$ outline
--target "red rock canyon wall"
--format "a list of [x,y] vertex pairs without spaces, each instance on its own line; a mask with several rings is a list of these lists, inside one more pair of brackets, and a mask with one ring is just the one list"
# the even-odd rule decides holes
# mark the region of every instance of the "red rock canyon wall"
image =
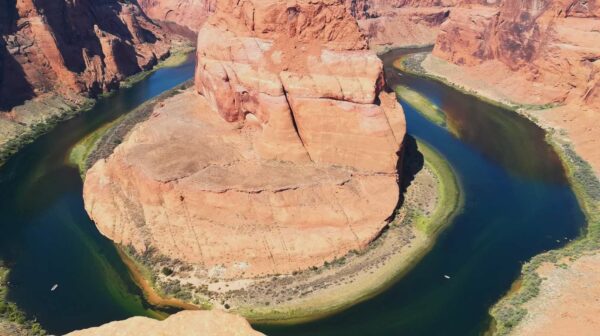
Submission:
[[89,0],[68,0],[64,1],[44,0],[0,0],[0,31],[2,35],[0,42],[0,110],[9,110],[27,100],[46,93],[53,92],[68,96],[73,93],[100,93],[116,87],[120,80],[139,71],[150,68],[168,53],[169,45],[157,26],[147,19],[138,6],[133,3],[110,0],[93,1]]
[[507,0],[496,6],[464,5],[452,10],[449,20],[443,25],[433,53],[437,57],[461,66],[466,73],[481,81],[482,85],[490,85],[508,99],[518,103],[542,105],[552,103],[560,106],[540,115],[541,120],[549,124],[567,130],[578,151],[600,172],[600,153],[598,141],[600,134],[600,98],[600,3],[596,0],[587,1],[577,0],[529,0],[525,1]]
[[216,0],[139,0],[139,4],[148,16],[156,20],[164,22],[172,22],[189,28],[194,31],[198,31],[207,18],[214,12],[216,5]]

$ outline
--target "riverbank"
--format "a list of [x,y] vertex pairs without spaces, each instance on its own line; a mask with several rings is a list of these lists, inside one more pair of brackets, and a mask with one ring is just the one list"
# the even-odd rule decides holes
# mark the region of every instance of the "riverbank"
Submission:
[[[545,322],[546,326],[558,330],[566,323],[574,323],[564,316],[576,316],[571,309],[582,304],[584,299],[593,294],[588,289],[596,286],[600,270],[587,267],[587,276],[579,277],[568,285],[562,284],[563,293],[551,294],[554,289],[565,281],[565,275],[559,276],[549,276],[549,275],[580,268],[586,262],[581,259],[596,258],[600,253],[600,182],[587,162],[581,159],[571,147],[569,143],[559,139],[552,133],[548,133],[547,139],[557,151],[565,167],[567,176],[579,203],[586,217],[587,225],[585,232],[577,239],[560,249],[552,250],[534,257],[523,266],[519,280],[520,284],[517,289],[510,291],[493,306],[490,312],[494,320],[494,335],[525,334],[530,334],[532,327],[538,324],[541,317]],[[552,303],[557,297],[571,292],[572,300],[569,305],[563,303],[556,307],[557,302]],[[588,305],[587,314],[594,316],[600,307],[597,303]],[[576,297],[573,292],[578,286],[581,293]],[[577,316],[585,316],[584,312],[579,312]],[[577,334],[577,329],[572,329],[573,334]],[[561,309],[549,310],[553,306]],[[530,310],[534,311],[536,315],[530,314]],[[546,309],[539,309],[540,305]]]
[[[459,184],[451,169],[437,153],[423,143],[418,143],[419,152],[406,160],[408,165],[424,165],[407,187],[403,204],[389,228],[364,251],[354,251],[343,257],[319,267],[289,275],[281,275],[265,278],[226,281],[214,279],[200,279],[192,277],[196,270],[175,261],[160,262],[163,256],[137,257],[151,272],[157,286],[156,291],[160,291],[196,302],[204,302],[213,307],[232,311],[249,319],[252,323],[267,324],[281,324],[305,322],[334,314],[384,291],[400,277],[410,270],[432,247],[438,234],[461,208],[462,201]],[[419,163],[419,155],[424,155],[424,161]]]
[[[528,330],[528,323],[533,323],[534,317],[528,314],[528,310],[537,305],[548,307],[552,306],[546,290],[553,287],[552,281],[539,275],[548,273],[548,268],[565,269],[576,267],[577,260],[583,256],[597,255],[600,251],[600,183],[592,167],[576,153],[566,132],[544,120],[544,116],[539,113],[556,107],[552,104],[540,105],[519,104],[497,94],[491,87],[476,85],[468,80],[461,81],[455,68],[451,65],[446,65],[424,53],[401,58],[394,64],[397,68],[415,75],[435,79],[464,93],[472,95],[487,102],[509,109],[526,117],[546,131],[546,139],[555,149],[561,159],[570,183],[587,220],[588,225],[585,233],[579,238],[563,248],[544,253],[533,258],[523,266],[518,286],[514,286],[490,311],[495,323],[489,332],[498,335],[506,335],[518,331]],[[565,321],[558,316],[547,316],[545,320]],[[541,314],[541,310],[537,310],[535,314]]]
[[39,323],[27,319],[26,315],[12,302],[8,301],[7,297],[9,284],[7,279],[8,279],[9,270],[0,264],[0,335],[23,336],[39,336],[46,335],[46,333]]
[[190,80],[147,101],[132,111],[100,127],[82,139],[70,149],[68,158],[67,159],[68,163],[78,168],[82,177],[85,178],[85,172],[96,162],[101,159],[107,158],[134,126],[148,118],[153,111],[156,105],[177,94],[188,88],[194,83]]
[[[407,142],[403,176],[407,176],[405,183],[404,202],[388,228],[364,251],[354,251],[343,257],[318,267],[288,275],[239,280],[225,280],[209,275],[199,265],[191,265],[160,255],[151,248],[142,255],[127,247],[122,248],[134,262],[127,262],[137,282],[146,293],[146,298],[173,298],[181,302],[189,302],[196,306],[211,307],[229,310],[244,316],[255,323],[295,323],[314,319],[333,314],[380,293],[406,272],[432,247],[439,232],[463,206],[459,182],[451,168],[437,152],[426,145],[409,138]],[[91,142],[95,148],[88,158],[80,157],[79,162],[88,162],[84,167],[91,167],[95,161],[109,155],[135,125],[151,112],[156,102],[145,104],[103,133],[96,142],[83,141],[88,147]],[[165,93],[168,97],[176,91]]]
[[[402,204],[386,231],[364,251],[350,253],[346,256],[316,269],[306,271],[291,277],[278,277],[262,283],[267,290],[261,293],[266,300],[274,300],[275,304],[271,307],[268,303],[261,306],[241,307],[233,310],[255,323],[266,324],[290,324],[309,321],[332,315],[383,292],[409,271],[434,245],[438,235],[462,209],[463,201],[460,184],[454,172],[441,155],[426,144],[408,137],[406,143],[404,169],[407,180],[403,182],[404,198]],[[282,291],[276,295],[265,295],[274,280]]]
[[[22,125],[0,118],[0,166],[10,157],[26,145],[32,142],[38,137],[50,131],[56,126],[82,113],[86,113],[96,103],[88,98],[85,104],[69,105],[64,102],[64,98],[52,97],[43,101],[30,101],[17,109],[26,109],[33,107],[25,113],[19,113],[30,120],[43,120],[36,123],[32,121]],[[36,322],[26,320],[24,315],[15,304],[5,302],[3,298],[0,306],[0,334],[6,333],[11,335],[20,332],[27,334],[41,334],[42,330]],[[174,66],[173,60],[179,61],[187,56],[178,52],[185,52],[187,49],[175,49],[173,56],[163,61],[155,68],[147,73],[151,73],[166,66]],[[0,289],[4,298],[8,289],[4,280],[10,270],[3,268]],[[14,131],[5,132],[8,126]],[[3,213],[8,216],[7,221],[10,222],[8,214]],[[33,125],[30,129],[28,125]]]
[[[81,95],[74,95],[67,97],[60,96],[56,94],[51,94],[25,102],[23,106],[15,107],[13,112],[8,113],[0,119],[0,166],[21,149],[52,129],[57,125],[76,116],[92,109],[97,100]],[[184,62],[187,56],[193,49],[192,45],[179,41],[173,45],[171,53],[167,58],[162,60],[150,70],[143,71],[126,79],[121,83],[121,87],[128,87],[142,80],[157,70],[164,67],[175,66]],[[17,113],[20,117],[19,122],[10,118]],[[113,92],[102,94],[99,98],[113,94]]]
[[600,151],[597,150],[599,142],[600,127],[590,127],[598,122],[594,108],[586,106],[583,102],[574,100],[563,103],[558,103],[550,101],[524,100],[523,95],[511,96],[511,91],[496,88],[493,84],[484,81],[476,68],[463,67],[447,62],[432,55],[428,51],[400,58],[394,65],[398,68],[415,75],[422,76],[436,80],[459,91],[476,97],[490,104],[514,111],[530,120],[548,132],[559,132],[559,138],[571,144],[580,156],[592,166],[596,175],[600,175]]

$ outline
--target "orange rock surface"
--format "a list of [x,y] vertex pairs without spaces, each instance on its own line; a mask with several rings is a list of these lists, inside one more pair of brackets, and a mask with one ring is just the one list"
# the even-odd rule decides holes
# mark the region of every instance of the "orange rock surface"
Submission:
[[517,336],[558,336],[567,335],[590,336],[597,335],[600,328],[600,322],[597,318],[600,314],[600,270],[600,254],[582,256],[574,261],[566,261],[567,268],[551,264],[544,264],[537,271],[542,280],[540,287],[540,294],[525,304],[528,313],[511,334]]
[[155,336],[259,336],[263,334],[253,330],[248,322],[241,317],[229,314],[219,311],[182,311],[169,317],[163,321],[159,321],[144,317],[135,317],[125,320],[108,323],[99,327],[91,328],[83,330],[71,332],[66,336],[103,336],[107,335],[116,336],[130,336],[134,335]]
[[512,0],[502,2],[497,6],[466,5],[452,10],[449,20],[443,25],[432,55],[461,66],[463,77],[475,79],[481,83],[475,89],[490,85],[498,95],[516,103],[544,105],[555,104],[560,106],[539,114],[539,119],[548,125],[566,130],[578,153],[600,172],[600,61],[600,4],[596,1],[583,2],[570,0],[536,1],[521,1]]
[[216,0],[138,0],[139,4],[148,16],[156,20],[166,22],[172,22],[189,28],[194,31],[198,31],[207,18],[214,12],[216,5]]
[[209,274],[227,278],[286,273],[322,264],[355,249],[361,249],[378,236],[397,206],[399,197],[397,165],[405,130],[404,114],[393,95],[380,92],[383,85],[381,61],[366,48],[366,41],[341,1],[299,1],[290,6],[284,1],[224,1],[199,33],[198,63],[195,88],[171,98],[155,111],[152,118],[136,127],[108,159],[97,163],[87,173],[84,190],[86,208],[102,233],[120,244],[131,244],[140,252],[152,246],[164,255],[202,266]]
[[437,0],[347,0],[351,12],[357,19],[362,30],[368,38],[370,47],[377,49],[384,47],[415,46],[430,45],[434,43],[441,25],[447,18],[451,9],[459,0],[447,0],[443,1]]
[[136,4],[117,1],[105,1],[101,5],[89,0],[73,1],[34,1],[30,0],[14,1],[0,0],[0,32],[2,36],[0,47],[0,110],[9,110],[29,99],[51,92],[67,96],[77,93],[89,93],[96,94],[117,87],[119,82],[128,76],[145,69],[151,68],[161,58],[168,54],[169,46],[156,25],[147,19]]

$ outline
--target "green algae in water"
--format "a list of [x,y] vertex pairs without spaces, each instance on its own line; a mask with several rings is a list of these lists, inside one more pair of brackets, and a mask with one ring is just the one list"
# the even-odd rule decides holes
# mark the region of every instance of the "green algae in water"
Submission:
[[[37,319],[49,333],[60,334],[138,315],[161,318],[175,309],[153,307],[146,302],[140,289],[136,286],[113,244],[100,234],[85,212],[82,196],[82,183],[78,169],[67,162],[70,149],[82,140],[146,101],[192,78],[195,60],[190,56],[185,64],[175,67],[166,67],[156,70],[145,79],[108,97],[99,100],[91,110],[59,125],[11,158],[0,170],[0,231],[0,258],[10,266],[8,299],[16,303],[29,319]],[[55,291],[50,290],[55,284],[59,285]],[[86,139],[91,144],[95,136]]]
[[406,86],[400,85],[395,87],[395,91],[398,97],[403,100],[421,113],[430,121],[435,124],[442,127],[446,127],[447,123],[445,113],[437,106],[429,100],[423,95],[416,91],[411,89]]
[[407,51],[396,51],[382,56],[386,73],[386,81],[390,87],[405,86],[417,92],[445,113],[449,130],[433,122],[412,105],[401,99],[406,116],[409,134],[425,141],[446,158],[459,176],[465,197],[464,209],[439,236],[436,244],[417,266],[384,293],[334,316],[310,323],[293,326],[259,326],[260,330],[272,336],[337,335],[480,335],[488,329],[490,321],[489,310],[495,301],[507,291],[518,276],[523,262],[543,251],[563,246],[566,241],[557,242],[557,238],[576,237],[586,221],[566,177],[560,159],[545,140],[544,132],[533,123],[502,107],[490,104],[433,80],[398,72],[392,64]]

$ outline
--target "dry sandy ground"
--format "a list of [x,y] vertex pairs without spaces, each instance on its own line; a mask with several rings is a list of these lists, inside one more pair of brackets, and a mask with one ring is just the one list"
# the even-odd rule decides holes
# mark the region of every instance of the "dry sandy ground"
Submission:
[[[528,302],[523,306],[528,312],[523,321],[512,331],[510,335],[529,336],[563,336],[567,335],[582,336],[600,335],[600,254],[584,256],[573,262],[566,261],[561,267],[553,264],[545,264],[536,271],[543,279],[539,295]],[[510,76],[481,79],[488,73],[498,74],[500,71],[487,71],[484,66],[505,66],[500,64],[493,65],[487,64],[480,67],[460,67],[430,55],[422,63],[423,69],[431,75],[441,77],[454,84],[485,98],[511,105],[518,104],[543,104],[543,101],[536,101],[535,87],[530,90],[518,90],[524,86],[513,84],[523,79]],[[565,105],[559,107],[539,110],[522,108],[518,111],[535,118],[538,125],[547,130],[552,128],[562,130],[561,134],[565,140],[572,142],[578,154],[591,164],[596,174],[600,174],[600,125],[597,120],[600,116],[596,111],[582,108],[576,105]]]
[[552,264],[545,264],[538,269],[538,274],[544,279],[541,285],[540,295],[525,304],[524,308],[528,310],[528,314],[514,331],[512,335],[523,336],[563,336],[567,335],[586,336],[600,335],[600,254],[595,254],[582,257],[573,262],[567,262],[567,268],[558,267]]
[[0,322],[0,336],[29,336],[30,334],[26,329],[19,325],[11,322],[1,321]]

